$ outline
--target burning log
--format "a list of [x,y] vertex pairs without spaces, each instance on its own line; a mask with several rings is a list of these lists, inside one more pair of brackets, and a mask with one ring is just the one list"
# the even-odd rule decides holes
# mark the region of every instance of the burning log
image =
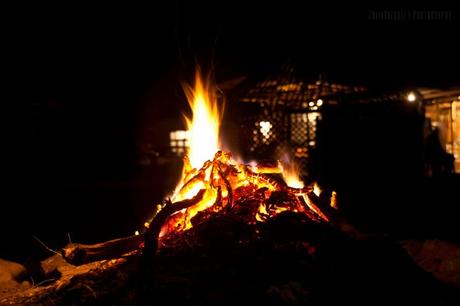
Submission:
[[227,191],[227,208],[230,209],[233,205],[233,192],[230,184],[223,173],[219,167],[219,171],[218,171],[220,178],[224,181],[225,187]]
[[303,193],[303,198],[305,201],[306,206],[316,214],[322,219],[325,221],[329,222],[331,219],[331,213],[325,213],[325,208],[330,207],[327,205],[320,205],[322,204],[319,197],[313,192],[309,192],[304,194]]
[[185,209],[197,204],[198,202],[202,200],[206,190],[202,189],[191,199],[185,200],[178,202],[173,203],[169,200],[167,200],[165,205],[156,215],[152,221],[149,225],[147,232],[145,234],[144,250],[144,254],[148,257],[150,255],[154,255],[158,247],[158,240],[160,232],[167,219],[172,215],[180,210]]

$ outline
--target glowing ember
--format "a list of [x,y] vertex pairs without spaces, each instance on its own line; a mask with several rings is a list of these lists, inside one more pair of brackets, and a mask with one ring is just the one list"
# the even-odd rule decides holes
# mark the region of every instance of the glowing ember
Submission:
[[[203,81],[197,73],[194,89],[186,87],[186,94],[193,113],[193,118],[186,118],[187,126],[190,136],[190,147],[184,162],[182,177],[171,200],[174,202],[192,198],[201,190],[205,190],[203,198],[195,205],[171,215],[163,226],[160,235],[160,239],[168,238],[171,234],[181,232],[191,228],[195,220],[206,218],[215,213],[231,213],[240,216],[244,216],[246,222],[253,224],[267,220],[284,211],[290,211],[304,214],[315,222],[328,221],[328,219],[315,204],[320,192],[318,186],[305,186],[299,176],[298,168],[291,162],[285,160],[273,165],[249,165],[233,160],[231,153],[220,151],[219,129],[222,112],[218,108],[215,95],[210,84]],[[268,124],[264,125],[260,127],[268,130]]]

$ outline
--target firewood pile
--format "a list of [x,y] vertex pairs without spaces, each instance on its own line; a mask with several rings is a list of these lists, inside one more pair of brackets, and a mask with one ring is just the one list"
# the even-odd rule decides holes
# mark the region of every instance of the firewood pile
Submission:
[[[113,258],[117,252],[126,252],[126,239],[103,243],[102,248],[109,259],[93,258],[71,264],[66,260],[66,251],[73,250],[79,245],[71,245],[63,248],[63,256],[55,255],[41,262],[41,277],[35,285],[25,290],[18,290],[0,298],[0,305],[229,305],[324,305],[349,303],[367,305],[386,305],[393,303],[444,305],[450,302],[450,292],[429,274],[418,268],[399,245],[388,240],[375,238],[355,239],[332,224],[315,222],[303,214],[286,211],[264,222],[251,224],[242,219],[239,209],[233,213],[225,213],[202,216],[198,214],[191,220],[194,225],[191,229],[160,241],[159,247],[153,254],[140,247]],[[81,250],[88,250],[91,246],[82,246]]]

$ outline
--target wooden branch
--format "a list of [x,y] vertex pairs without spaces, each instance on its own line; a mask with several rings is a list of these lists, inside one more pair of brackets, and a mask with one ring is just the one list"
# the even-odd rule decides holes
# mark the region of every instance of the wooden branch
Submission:
[[334,222],[337,214],[335,210],[334,209],[330,207],[328,203],[325,203],[312,191],[309,192],[304,195],[308,199],[310,208],[316,214],[324,221],[330,222]]
[[149,228],[146,233],[112,240],[100,243],[90,245],[86,244],[70,244],[63,248],[61,252],[63,258],[69,263],[73,265],[80,265],[96,261],[118,258],[125,254],[133,251],[139,249],[142,243],[145,242],[145,248],[148,254],[151,250],[154,254],[157,248],[158,238],[161,228],[169,216],[178,211],[192,206],[198,203],[203,197],[205,190],[200,190],[194,198],[174,203],[168,201],[166,205],[155,217],[150,224]]
[[188,208],[196,204],[201,201],[203,197],[206,190],[202,188],[192,199],[188,199],[181,201],[173,203],[170,200],[166,201],[166,205],[160,210],[150,224],[146,233],[145,234],[144,251],[144,255],[148,257],[155,254],[158,247],[158,240],[161,229],[163,225],[167,220],[169,216],[180,210]]
[[226,190],[227,190],[227,211],[231,210],[231,209],[233,206],[233,193],[231,185],[227,178],[225,176],[219,166],[218,171],[218,172],[221,178],[224,182]]
[[144,240],[144,234],[141,234],[112,240],[91,245],[83,244],[70,244],[63,248],[61,252],[64,259],[69,263],[75,265],[80,265],[91,262],[100,260],[118,258],[125,254],[137,249],[138,249]]

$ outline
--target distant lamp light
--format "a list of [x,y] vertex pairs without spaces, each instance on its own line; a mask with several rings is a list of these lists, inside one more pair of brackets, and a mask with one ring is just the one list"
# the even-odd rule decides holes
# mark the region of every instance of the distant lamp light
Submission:
[[407,100],[410,102],[414,102],[416,99],[416,95],[412,92],[410,92],[407,96]]
[[312,101],[310,103],[309,101],[309,106],[312,107],[316,104]]
[[323,105],[323,100],[322,99],[318,99],[316,105],[319,106]]

